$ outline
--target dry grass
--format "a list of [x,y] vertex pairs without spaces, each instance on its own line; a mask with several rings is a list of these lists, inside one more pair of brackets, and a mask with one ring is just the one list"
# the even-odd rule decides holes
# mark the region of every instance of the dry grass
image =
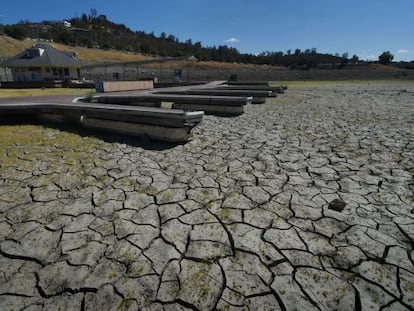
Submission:
[[274,71],[275,70],[283,70],[287,69],[285,67],[277,66],[264,65],[246,64],[233,63],[221,62],[211,61],[205,62],[207,61],[204,61],[194,64],[194,66],[198,66],[198,68],[203,69],[221,69],[225,70],[229,69],[240,70],[246,69],[244,70],[258,70],[263,71],[270,70]]
[[50,44],[57,49],[63,51],[73,51],[77,53],[79,60],[84,62],[91,63],[103,62],[132,61],[140,61],[152,59],[154,57],[137,54],[128,53],[119,51],[110,51],[98,49],[82,47],[78,46],[68,46],[61,44],[55,43]]
[[[141,61],[153,59],[155,57],[129,53],[118,51],[112,51],[76,46],[69,46],[58,43],[47,43],[62,51],[72,51],[76,52],[80,61],[87,63],[112,62],[135,61]],[[219,69],[226,70],[256,70],[260,71],[275,70],[281,70],[285,69],[282,67],[263,65],[245,64],[209,61],[201,61],[199,62],[191,62],[190,64],[191,68],[203,70],[215,70]],[[0,36],[0,57],[9,57],[18,53],[36,43],[43,43],[29,39],[20,41],[7,36]],[[162,68],[167,69],[186,68],[188,65],[187,61],[172,61],[168,62],[162,63]],[[154,63],[152,64],[146,64],[145,67],[150,68],[159,68],[160,64],[158,63]]]
[[371,64],[367,64],[367,68],[374,70],[382,70],[393,71],[398,70],[400,69],[393,66],[389,66],[380,64],[373,63]]
[[283,67],[264,65],[245,64],[211,61],[188,62],[185,60],[181,60],[179,61],[171,61],[160,64],[158,63],[146,64],[145,67],[148,68],[159,68],[161,65],[163,69],[168,69],[187,68],[189,65],[191,69],[204,70],[254,70],[262,71],[275,70],[281,70],[286,69]]
[[0,58],[4,58],[12,56],[17,54],[23,50],[31,46],[30,40],[20,41],[5,35],[1,35],[0,38]]
[[81,89],[59,88],[51,88],[49,89],[0,89],[0,98],[12,97],[35,96],[59,95],[79,95],[84,96],[89,94],[95,91],[94,89]]
[[[126,61],[138,61],[151,59],[154,57],[137,54],[132,54],[119,51],[111,51],[75,46],[67,46],[59,43],[47,42],[52,46],[62,51],[73,51],[77,53],[79,60],[88,63]],[[0,58],[5,58],[13,56],[36,43],[44,43],[44,42],[27,39],[20,41],[5,35],[0,35]]]

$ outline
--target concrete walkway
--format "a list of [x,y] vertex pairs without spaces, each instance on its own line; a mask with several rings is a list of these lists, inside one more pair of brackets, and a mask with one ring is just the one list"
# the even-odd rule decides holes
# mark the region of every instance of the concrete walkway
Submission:
[[360,310],[414,310],[414,201],[413,197],[414,153],[414,95],[400,90],[414,91],[414,85],[372,84],[324,85],[291,89],[283,96],[269,100],[263,105],[248,105],[244,115],[230,119],[207,116],[187,144],[163,150],[149,150],[138,146],[107,142],[97,138],[72,135],[70,141],[60,130],[33,126],[0,127],[13,141],[0,151],[0,310]]

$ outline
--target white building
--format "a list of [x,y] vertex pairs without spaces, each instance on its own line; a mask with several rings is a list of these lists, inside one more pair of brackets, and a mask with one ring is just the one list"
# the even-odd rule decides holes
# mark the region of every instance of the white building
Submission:
[[61,23],[63,23],[64,27],[69,28],[73,25],[69,22],[65,20]]

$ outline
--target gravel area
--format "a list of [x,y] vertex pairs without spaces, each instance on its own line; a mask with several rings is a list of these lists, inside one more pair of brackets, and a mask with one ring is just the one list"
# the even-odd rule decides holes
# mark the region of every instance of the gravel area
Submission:
[[357,310],[414,310],[414,83],[376,83],[367,84],[307,84],[290,87],[286,93],[261,105],[248,105],[244,115],[235,118],[205,117],[187,144],[156,150],[133,144],[118,143],[41,126],[0,126],[0,310]]

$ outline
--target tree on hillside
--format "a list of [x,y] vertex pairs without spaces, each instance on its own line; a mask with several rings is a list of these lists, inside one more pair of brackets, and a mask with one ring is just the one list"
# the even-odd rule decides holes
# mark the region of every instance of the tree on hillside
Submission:
[[91,17],[93,19],[95,19],[97,16],[97,9],[93,8],[90,9]]
[[384,65],[390,64],[394,58],[394,55],[389,52],[391,51],[386,51],[379,55],[378,60],[379,58],[379,63],[383,64]]
[[24,25],[20,25],[18,24],[16,25],[7,25],[4,27],[4,31],[7,35],[16,39],[21,40],[27,37],[28,33]]

